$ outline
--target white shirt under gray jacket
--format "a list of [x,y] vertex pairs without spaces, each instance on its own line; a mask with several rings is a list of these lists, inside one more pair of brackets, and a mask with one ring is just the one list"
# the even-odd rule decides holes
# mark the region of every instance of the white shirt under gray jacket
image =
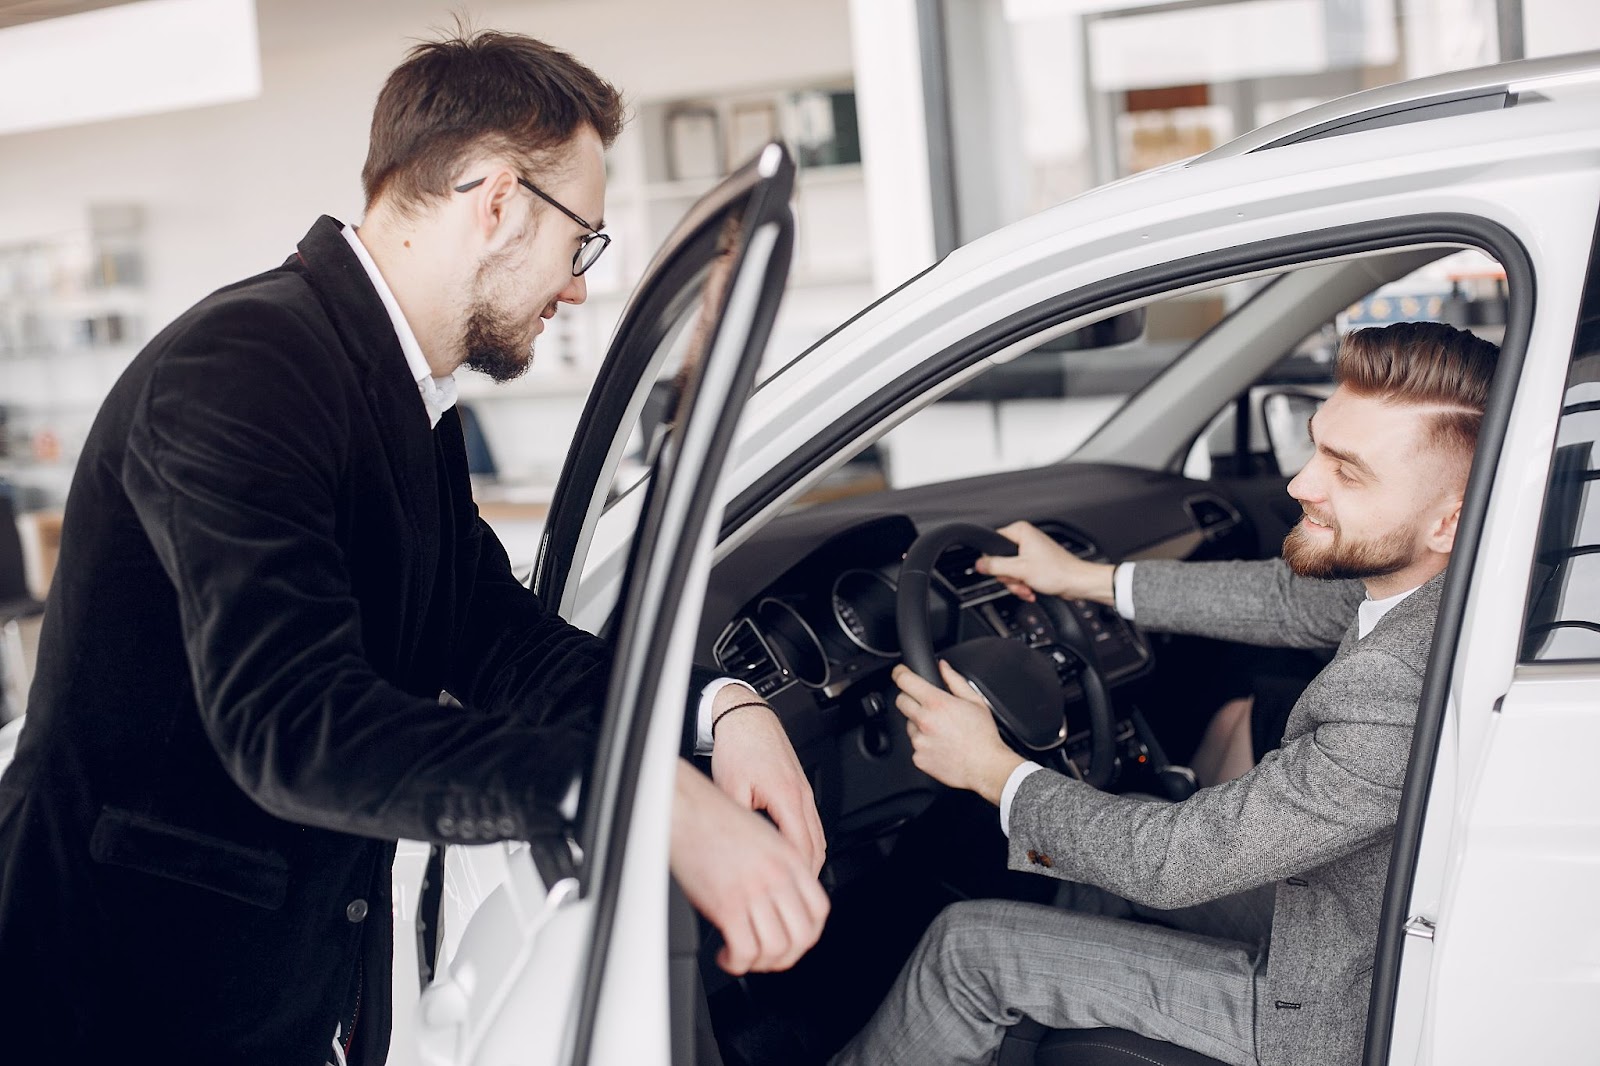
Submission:
[[1153,630],[1224,638],[1257,645],[1308,648],[1338,645],[1336,657],[1306,688],[1287,720],[1282,745],[1241,778],[1201,791],[1181,804],[1140,803],[1103,793],[1053,772],[1034,773],[1018,787],[1010,815],[1010,866],[1097,885],[1149,907],[1177,908],[1277,882],[1266,987],[1257,994],[1256,1045],[1262,1066],[1357,1063],[1362,1049],[1380,910],[1391,845],[1443,580],[1439,574],[1388,612],[1367,637],[1357,640],[1356,614],[1363,594],[1360,584],[1297,578],[1281,560],[1195,564],[1141,562],[1132,577],[1139,624]]

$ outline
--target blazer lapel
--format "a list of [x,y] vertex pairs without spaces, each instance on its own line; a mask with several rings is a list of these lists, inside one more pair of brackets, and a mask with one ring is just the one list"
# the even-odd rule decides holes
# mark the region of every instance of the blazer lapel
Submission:
[[322,215],[298,245],[298,259],[320,297],[362,382],[366,399],[379,433],[402,505],[422,550],[411,575],[418,603],[426,603],[433,581],[434,562],[439,552],[440,503],[433,435],[424,405],[387,311],[361,263],[342,235],[342,223]]

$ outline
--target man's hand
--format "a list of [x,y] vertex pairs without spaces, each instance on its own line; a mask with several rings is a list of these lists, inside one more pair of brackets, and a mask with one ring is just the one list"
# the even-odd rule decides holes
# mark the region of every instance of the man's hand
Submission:
[[769,707],[742,707],[718,719],[723,711],[741,704],[760,700],[753,691],[742,685],[726,685],[714,696],[712,720],[716,721],[712,758],[712,779],[734,802],[749,809],[766,811],[778,829],[806,861],[813,877],[820,871],[826,856],[826,843],[811,788],[780,721]]
[[818,939],[831,905],[808,860],[761,818],[735,804],[689,764],[680,760],[676,783],[670,849],[671,871],[691,903],[721,932],[726,944],[717,956],[718,965],[731,974],[783,970],[793,965]]
[[1073,600],[1088,600],[1114,606],[1113,565],[1085,561],[1072,554],[1030,523],[1017,522],[998,529],[1000,534],[1018,545],[1018,554],[1013,557],[982,555],[975,566],[978,572],[997,577],[1011,593],[1028,602],[1034,602],[1036,592]]
[[905,715],[915,765],[943,784],[976,792],[998,807],[1004,786],[1014,770],[1025,761],[1003,742],[985,700],[942,659],[938,665],[950,693],[928,682],[903,665],[895,667],[892,677],[902,693],[896,698],[896,707]]

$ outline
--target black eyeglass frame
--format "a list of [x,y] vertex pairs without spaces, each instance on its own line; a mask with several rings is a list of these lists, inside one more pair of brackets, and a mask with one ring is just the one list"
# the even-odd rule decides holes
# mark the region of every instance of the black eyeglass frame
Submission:
[[[581,276],[595,264],[611,242],[611,237],[604,233],[525,178],[518,176],[516,180],[522,186],[588,231],[574,254],[572,264],[572,277]],[[468,192],[484,183],[488,178],[482,177],[454,187],[454,191],[460,193]],[[598,240],[600,248],[585,260],[585,254],[591,243]]]

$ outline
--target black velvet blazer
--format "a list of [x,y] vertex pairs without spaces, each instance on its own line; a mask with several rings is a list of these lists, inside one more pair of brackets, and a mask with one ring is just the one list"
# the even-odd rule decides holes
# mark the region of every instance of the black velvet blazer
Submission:
[[[17,759],[0,782],[0,1001],[7,1061],[112,1062],[132,1058],[283,1065],[324,1063],[335,1026],[359,994],[362,1061],[383,1062],[390,1028],[390,868],[397,836],[451,842],[524,838],[552,825],[566,781],[590,759],[608,658],[602,643],[562,622],[514,579],[504,551],[471,502],[460,420],[452,410],[433,431],[384,307],[333,219],[322,217],[284,266],[210,295],[153,339],[111,391],[87,439],[67,504],[62,546]],[[447,689],[465,708],[440,706]]]

